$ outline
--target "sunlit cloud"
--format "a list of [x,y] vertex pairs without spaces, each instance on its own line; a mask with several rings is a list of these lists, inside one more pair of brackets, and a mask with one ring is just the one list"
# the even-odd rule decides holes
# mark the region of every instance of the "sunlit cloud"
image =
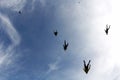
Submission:
[[[92,64],[90,72],[90,74],[86,76],[89,77],[84,79],[85,80],[89,79],[92,80],[97,80],[95,79],[102,80],[113,80],[116,75],[117,77],[118,73],[114,73],[114,68],[120,65],[119,58],[120,57],[119,52],[120,52],[119,47],[119,37],[118,39],[119,33],[119,22],[117,23],[117,22],[119,18],[119,14],[118,10],[119,6],[114,8],[116,12],[114,13],[115,19],[113,17],[113,6],[112,0],[92,0],[88,1],[86,0],[82,0],[80,4],[81,6],[79,7],[75,5],[61,5],[60,9],[59,9],[58,13],[62,19],[63,20],[65,21],[67,26],[66,27],[70,29],[66,30],[66,31],[70,33],[70,31],[72,35],[75,34],[77,34],[73,37],[75,38],[71,37],[72,40],[77,38],[78,39],[74,41],[78,41],[80,43],[81,40],[84,39],[84,45],[83,50],[77,50],[77,53],[85,53],[83,54],[75,54],[75,55],[83,57],[90,58],[92,59]],[[109,32],[109,36],[108,34],[107,37],[104,31],[104,30],[107,24],[111,25],[111,28]],[[78,45],[78,44],[73,48],[78,48],[80,49],[82,45]],[[80,36],[76,36],[79,34],[84,34]],[[73,33],[72,32],[73,30],[77,31]],[[113,5],[115,6],[117,5],[115,4]],[[119,67],[117,70],[119,71]],[[114,21],[114,26],[113,24]],[[115,76],[110,76],[113,75]],[[117,24],[115,24],[116,22]],[[80,75],[82,75],[81,73]],[[78,78],[77,80],[79,80]]]

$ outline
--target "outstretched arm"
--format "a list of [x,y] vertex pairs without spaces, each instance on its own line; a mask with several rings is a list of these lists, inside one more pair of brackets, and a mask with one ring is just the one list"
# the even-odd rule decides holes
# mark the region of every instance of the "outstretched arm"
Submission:
[[91,68],[91,65],[89,65],[88,70]]
[[87,65],[88,66],[89,66],[91,61],[90,59]]
[[106,24],[106,28],[108,28],[108,24]]
[[85,68],[86,64],[85,59],[84,61],[83,59],[84,66]]
[[110,25],[111,26],[110,24],[108,29],[110,29]]
[[[110,26],[112,26],[107,24],[106,27],[106,29],[110,29]],[[109,27],[108,28],[108,26],[109,26]]]

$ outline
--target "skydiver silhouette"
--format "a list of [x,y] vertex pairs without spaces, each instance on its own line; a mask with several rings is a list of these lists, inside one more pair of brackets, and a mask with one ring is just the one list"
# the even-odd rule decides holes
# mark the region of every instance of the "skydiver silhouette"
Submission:
[[58,34],[57,29],[55,32],[54,30],[54,35],[57,36]]
[[67,40],[64,40],[64,44],[63,47],[65,51],[66,51],[69,44],[65,41]]
[[17,13],[21,14],[23,12],[20,11]]
[[[108,31],[109,31],[111,25],[108,25],[107,23],[105,31],[106,35],[108,35]],[[108,26],[109,26],[109,27],[108,28]]]
[[86,64],[85,60],[83,60],[84,66],[83,70],[84,70],[86,74],[87,74],[90,69],[91,65],[90,64],[91,60],[90,59],[87,65]]

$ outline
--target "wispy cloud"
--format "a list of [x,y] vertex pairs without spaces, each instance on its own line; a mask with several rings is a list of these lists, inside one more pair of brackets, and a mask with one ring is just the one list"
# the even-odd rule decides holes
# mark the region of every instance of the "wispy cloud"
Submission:
[[47,6],[46,5],[46,0],[32,0],[31,5],[32,3],[31,7],[31,11],[33,11],[35,9],[35,5],[38,4],[43,7]]
[[[18,44],[19,45],[21,37],[20,39],[20,36],[12,24],[8,17],[0,13],[0,22],[2,26],[0,26],[2,30],[3,31],[7,34],[12,43],[7,47],[3,44],[6,42],[2,39],[1,38],[0,45],[0,71],[1,69],[0,74],[4,74],[4,76],[0,76],[1,77],[3,77],[4,78],[5,76],[5,80],[7,80],[7,77],[10,75],[7,75],[11,72],[9,70],[13,67],[15,67],[17,65],[13,62],[17,61],[14,59],[16,59],[18,55],[14,53],[16,52],[15,48]],[[3,73],[6,72],[6,74]]]
[[33,11],[35,7],[35,4],[36,0],[32,0],[32,7],[31,11]]
[[48,73],[52,72],[53,71],[58,69],[57,62],[49,64],[49,68]]
[[0,7],[2,8],[6,8],[17,11],[20,10],[22,10],[25,5],[26,1],[27,0],[0,0]]
[[59,69],[59,66],[58,65],[60,61],[60,59],[57,59],[55,62],[48,64],[49,70],[48,68],[47,74],[51,73],[52,72]]
[[2,24],[5,26],[3,28],[4,30],[9,36],[13,44],[14,45],[18,45],[20,42],[20,37],[18,33],[14,27],[13,26],[8,17],[1,14],[0,13],[0,17]]

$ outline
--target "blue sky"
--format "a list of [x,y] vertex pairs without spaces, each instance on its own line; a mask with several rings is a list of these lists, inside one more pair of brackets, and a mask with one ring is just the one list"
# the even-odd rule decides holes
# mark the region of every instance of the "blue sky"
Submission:
[[[0,80],[97,80],[119,80],[120,69],[119,54],[119,40],[118,36],[119,32],[117,25],[119,25],[119,12],[117,9],[119,6],[118,1],[108,0],[89,0],[91,1],[85,0],[46,0],[0,0]],[[88,74],[86,75],[83,70],[83,60],[91,60],[91,68]],[[105,35],[104,31],[106,23],[112,25],[112,27],[108,36]],[[69,44],[67,51],[63,51],[63,46],[64,40],[68,40]],[[56,38],[53,33],[54,30],[58,30],[58,35]],[[19,14],[18,11],[22,11],[22,14]]]

